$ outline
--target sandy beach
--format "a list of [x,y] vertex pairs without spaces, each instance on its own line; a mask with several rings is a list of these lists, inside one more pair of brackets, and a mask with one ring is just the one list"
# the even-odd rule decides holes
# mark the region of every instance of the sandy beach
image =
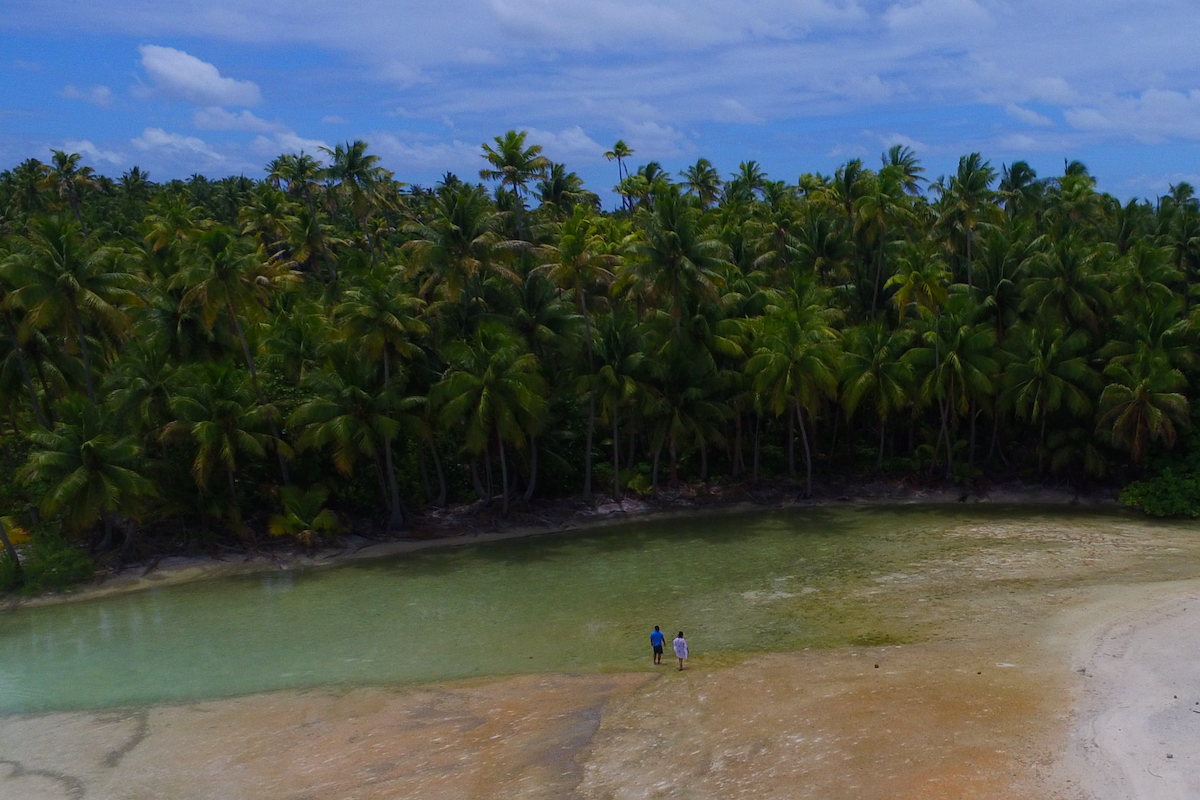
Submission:
[[664,668],[601,674],[533,674],[411,686],[292,690],[150,707],[0,716],[0,797],[54,800],[65,798],[220,800],[394,800],[398,798],[575,798],[587,800],[795,798],[1128,800],[1188,798],[1200,795],[1199,727],[1200,545],[1191,529],[1126,520],[1064,519],[1054,524],[967,522],[947,535],[1002,539],[1006,546],[961,559],[931,560],[913,573],[881,576],[862,598],[896,606],[898,613],[934,615],[937,633],[927,641],[881,647],[835,647],[732,658],[696,652],[685,672]]
[[1076,651],[1074,669],[1081,677],[1077,690],[1076,717],[1067,759],[1088,796],[1097,800],[1187,800],[1200,795],[1200,584],[1190,583],[1172,590],[1170,599],[1115,619],[1092,636]]

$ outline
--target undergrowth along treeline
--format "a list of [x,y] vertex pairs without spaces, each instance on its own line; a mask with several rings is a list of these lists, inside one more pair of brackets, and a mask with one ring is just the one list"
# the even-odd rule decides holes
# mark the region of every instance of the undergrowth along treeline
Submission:
[[86,551],[131,556],[150,543],[207,547],[219,536],[280,535],[311,544],[358,518],[396,529],[421,507],[477,499],[507,509],[536,496],[648,493],[682,482],[793,476],[810,493],[814,474],[933,476],[968,482],[988,472],[1082,484],[1097,479],[1128,484],[1127,498],[1154,513],[1200,514],[1200,484],[1189,432],[1198,385],[1196,285],[1200,275],[1200,204],[1185,183],[1151,204],[1102,195],[1084,165],[1070,162],[1061,176],[1040,179],[1024,161],[997,169],[976,153],[961,159],[957,172],[929,184],[913,151],[894,146],[875,170],[855,159],[827,175],[772,182],[752,160],[726,179],[705,159],[674,176],[653,161],[631,171],[632,149],[614,145],[621,210],[603,213],[597,194],[512,130],[483,147],[482,185],[448,174],[432,189],[398,183],[361,141],[271,161],[263,178],[154,182],[136,167],[113,181],[57,150],[48,165],[31,159],[0,175],[0,440],[3,461],[0,583],[21,581],[18,547],[43,586],[87,568]]

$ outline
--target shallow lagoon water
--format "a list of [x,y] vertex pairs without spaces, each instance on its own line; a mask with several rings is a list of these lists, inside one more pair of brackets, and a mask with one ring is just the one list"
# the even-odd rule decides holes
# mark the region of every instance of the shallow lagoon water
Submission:
[[[1089,511],[903,507],[794,510],[652,520],[605,529],[457,547],[331,568],[282,571],[152,590],[96,600],[24,609],[0,617],[0,714],[174,702],[313,686],[410,683],[526,672],[590,672],[649,668],[648,633],[658,623],[669,636],[683,628],[697,657],[721,661],[752,653],[844,644],[879,644],[919,640],[935,629],[938,614],[904,607],[927,598],[896,590],[909,576],[971,556],[980,564],[1054,546],[1031,537],[1005,538],[971,534],[993,522],[1019,522],[1036,530],[1039,520],[1086,519]],[[963,575],[964,582],[987,582],[985,575]],[[1121,516],[1114,512],[1095,516],[1109,524]]]

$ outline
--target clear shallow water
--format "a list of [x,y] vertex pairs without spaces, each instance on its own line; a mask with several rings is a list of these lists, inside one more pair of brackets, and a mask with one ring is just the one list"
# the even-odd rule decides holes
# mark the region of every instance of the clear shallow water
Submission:
[[941,535],[964,520],[1035,519],[1039,515],[998,510],[820,509],[645,522],[605,530],[451,548],[334,568],[277,572],[191,584],[90,601],[26,609],[0,616],[0,713],[182,701],[287,688],[426,681],[536,671],[590,671],[649,667],[648,633],[658,623],[670,637],[682,627],[695,653],[711,657],[821,645],[899,641],[915,632],[889,627],[887,607],[864,600],[864,590],[959,552],[1039,547],[1035,543]]

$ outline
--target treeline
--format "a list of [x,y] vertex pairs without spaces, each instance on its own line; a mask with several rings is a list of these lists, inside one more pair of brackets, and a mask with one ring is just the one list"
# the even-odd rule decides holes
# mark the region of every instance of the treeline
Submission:
[[[523,133],[509,132],[483,147],[482,185],[448,174],[432,189],[399,183],[358,140],[312,156],[282,155],[268,165],[265,178],[156,182],[136,168],[111,181],[57,150],[48,165],[31,159],[0,175],[0,427],[4,464],[0,498],[9,582],[20,580],[18,544],[28,539],[24,555],[114,551],[130,556],[155,537],[176,542],[183,529],[197,546],[229,533],[250,539],[267,532],[309,542],[334,534],[352,517],[399,529],[423,507],[478,499],[507,515],[510,504],[543,496],[650,493],[688,481],[745,481],[791,475],[810,493],[814,475],[918,475],[969,482],[986,472],[1080,484],[1145,478],[1149,463],[1174,457],[1166,498],[1191,514],[1189,448],[1180,446],[1197,392],[1195,287],[1200,274],[1200,204],[1185,183],[1153,202],[1122,202],[1099,191],[1084,165],[1069,163],[1061,176],[1040,179],[1024,161],[996,169],[976,153],[961,159],[957,172],[929,184],[913,152],[894,146],[875,170],[851,160],[830,176],[805,174],[795,183],[770,180],[752,160],[726,179],[704,158],[676,176],[652,162],[630,171],[633,151],[619,141],[612,151],[622,208],[607,213],[575,173],[547,160]],[[1163,484],[1142,484],[1128,496],[1162,508]]]

